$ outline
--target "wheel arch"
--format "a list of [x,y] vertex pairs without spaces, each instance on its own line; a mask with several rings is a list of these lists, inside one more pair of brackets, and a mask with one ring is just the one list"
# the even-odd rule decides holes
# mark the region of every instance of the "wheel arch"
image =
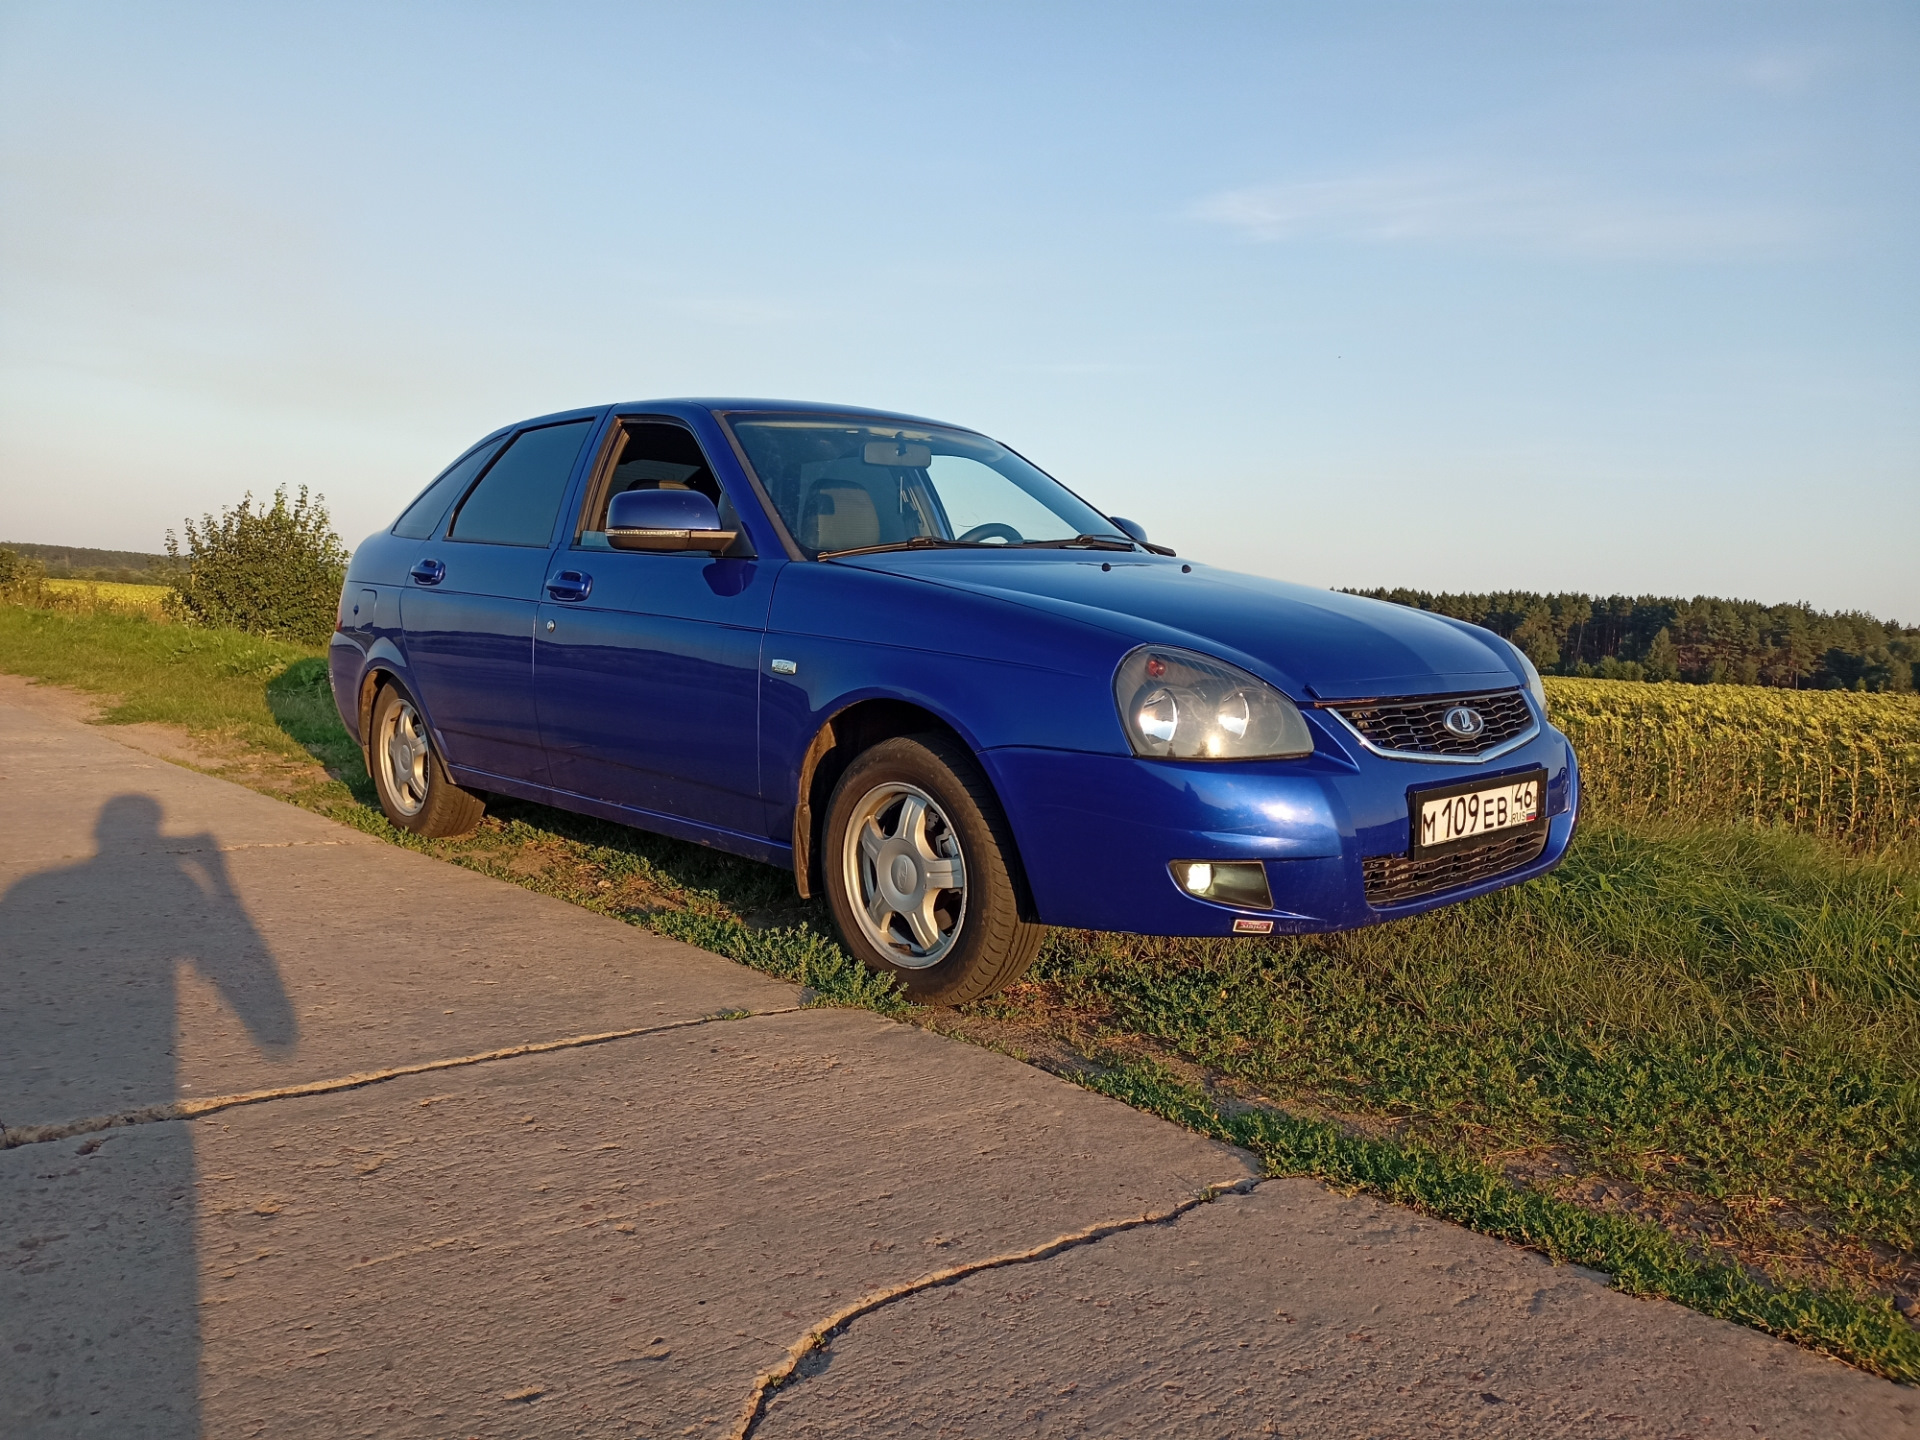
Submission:
[[[800,896],[810,898],[818,893],[823,880],[819,870],[821,833],[833,788],[854,758],[886,739],[936,733],[956,744],[972,758],[1000,810],[1006,834],[1012,839],[1011,824],[989,771],[965,736],[950,722],[920,704],[891,698],[869,698],[850,702],[823,721],[802,757],[795,801],[792,842],[794,876]],[[1021,918],[1032,922],[1037,916],[1017,842],[1013,837],[1013,853],[1005,857],[1018,896]]]
[[391,657],[377,655],[367,666],[361,676],[356,704],[363,752],[369,753],[373,740],[371,732],[372,710],[381,688],[389,684],[400,690],[419,710],[438,741],[438,733],[433,726],[433,719],[407,674],[404,666]]

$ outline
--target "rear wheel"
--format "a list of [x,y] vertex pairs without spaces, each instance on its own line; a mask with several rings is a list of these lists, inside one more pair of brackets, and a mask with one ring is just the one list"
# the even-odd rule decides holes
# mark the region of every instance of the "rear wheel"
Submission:
[[410,698],[394,684],[381,689],[372,708],[368,762],[382,810],[393,825],[426,837],[449,837],[467,834],[477,827],[484,814],[484,801],[453,783],[433,746],[426,722]]
[[996,799],[968,752],[942,735],[924,735],[886,740],[855,758],[837,784],[827,810],[822,859],[830,907],[849,951],[875,972],[896,976],[911,1001],[949,1006],[979,998],[1015,982],[1031,966],[1045,928],[1022,920],[1011,866],[1014,848]]

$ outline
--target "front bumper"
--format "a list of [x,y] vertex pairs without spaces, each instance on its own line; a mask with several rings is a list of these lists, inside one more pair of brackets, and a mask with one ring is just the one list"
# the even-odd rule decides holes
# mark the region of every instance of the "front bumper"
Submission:
[[[981,755],[1007,810],[1039,920],[1050,925],[1160,935],[1219,936],[1235,934],[1235,919],[1270,921],[1275,935],[1347,930],[1415,914],[1545,874],[1563,859],[1577,819],[1579,778],[1571,746],[1560,733],[1544,725],[1535,739],[1481,767],[1439,766],[1362,754],[1351,764],[1319,754],[1301,761],[1199,764],[1015,747],[990,750]],[[1368,902],[1362,860],[1408,851],[1408,791],[1440,784],[1503,776],[1537,768],[1548,771],[1545,848],[1531,861],[1472,884],[1378,908]],[[1255,911],[1198,899],[1179,889],[1168,868],[1173,860],[1257,860],[1265,864],[1275,908]]]

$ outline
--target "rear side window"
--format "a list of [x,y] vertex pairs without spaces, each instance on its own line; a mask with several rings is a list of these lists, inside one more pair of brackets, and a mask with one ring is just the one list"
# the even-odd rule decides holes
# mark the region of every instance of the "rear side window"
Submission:
[[459,460],[430,485],[408,508],[392,528],[392,533],[398,537],[418,540],[430,537],[458,495],[499,449],[501,442],[497,441],[478,447]]
[[449,531],[450,538],[471,542],[547,547],[578,455],[594,421],[586,420],[520,432],[462,504]]

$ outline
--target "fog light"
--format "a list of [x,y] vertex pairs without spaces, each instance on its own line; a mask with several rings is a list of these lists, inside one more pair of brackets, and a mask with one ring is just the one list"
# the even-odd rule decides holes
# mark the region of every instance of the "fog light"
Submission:
[[1182,889],[1197,897],[1223,904],[1252,909],[1272,909],[1272,900],[1264,864],[1259,862],[1174,861],[1169,868]]

